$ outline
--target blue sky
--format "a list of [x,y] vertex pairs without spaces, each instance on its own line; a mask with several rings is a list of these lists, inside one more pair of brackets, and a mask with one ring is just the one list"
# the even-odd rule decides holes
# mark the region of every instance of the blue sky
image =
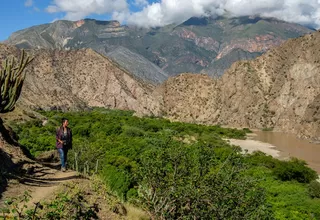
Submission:
[[194,16],[210,16],[223,15],[226,11],[232,16],[255,15],[261,15],[267,17],[274,17],[285,21],[297,23],[318,29],[320,28],[320,0],[251,0],[149,0],[1,0],[0,15],[0,41],[7,39],[13,32],[36,25],[52,22],[59,19],[78,20],[85,18],[92,18],[100,20],[118,20],[124,24],[141,26],[142,27],[156,27],[174,23],[180,23]]

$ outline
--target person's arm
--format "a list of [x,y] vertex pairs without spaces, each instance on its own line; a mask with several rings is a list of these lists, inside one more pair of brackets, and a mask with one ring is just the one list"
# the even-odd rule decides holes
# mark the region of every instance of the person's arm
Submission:
[[70,149],[72,149],[72,130],[70,128]]
[[61,140],[61,136],[60,132],[61,134],[60,129],[59,127],[56,131],[56,139],[59,143],[63,144],[63,141]]

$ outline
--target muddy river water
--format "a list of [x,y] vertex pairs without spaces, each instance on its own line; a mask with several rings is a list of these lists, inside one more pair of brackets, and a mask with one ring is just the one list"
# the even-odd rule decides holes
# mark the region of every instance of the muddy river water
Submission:
[[310,143],[306,140],[299,139],[294,136],[295,135],[278,132],[258,131],[254,131],[254,135],[249,139],[251,139],[263,142],[268,143],[275,146],[275,149],[279,151],[280,158],[295,157],[306,161],[311,168],[315,170],[320,174],[320,144]]

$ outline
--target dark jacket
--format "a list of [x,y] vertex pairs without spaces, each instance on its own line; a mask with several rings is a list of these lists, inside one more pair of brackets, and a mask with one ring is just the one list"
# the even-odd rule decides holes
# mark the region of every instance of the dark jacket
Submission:
[[58,139],[62,140],[63,138],[63,128],[62,126],[58,128],[56,132],[56,148],[63,148],[72,149],[72,134],[71,129],[67,127],[67,139],[64,141],[66,141],[66,145],[64,145],[58,141]]

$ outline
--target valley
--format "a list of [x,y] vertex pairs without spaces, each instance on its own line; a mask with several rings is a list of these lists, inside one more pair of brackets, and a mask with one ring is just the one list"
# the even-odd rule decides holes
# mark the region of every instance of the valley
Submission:
[[[33,60],[24,70],[26,74],[20,96],[13,109],[3,111],[8,99],[16,94],[12,92],[16,85],[12,80],[19,76],[14,74],[6,79],[1,87],[2,109],[0,125],[1,210],[6,219],[15,216],[36,219],[68,218],[72,215],[76,219],[89,219],[97,214],[99,219],[314,219],[320,218],[320,186],[319,182],[320,162],[317,157],[319,151],[320,110],[320,32],[300,25],[258,16],[218,17],[193,17],[180,24],[172,24],[161,27],[145,28],[122,25],[117,21],[101,21],[90,19],[75,21],[62,20],[25,29],[14,33],[5,42],[0,44],[0,60],[18,58],[25,51]],[[65,174],[57,170],[58,164],[53,168],[51,163],[59,161],[54,145],[56,129],[64,117],[69,119],[73,134],[74,148],[69,152],[68,167],[72,170]],[[11,199],[23,193],[24,189],[33,189],[30,202],[26,193],[21,200]],[[19,207],[25,201],[32,210],[19,213]],[[20,69],[4,67],[5,63],[0,68],[4,73]],[[57,203],[65,204],[61,208],[51,209]],[[44,166],[43,157],[49,163]],[[34,187],[27,184],[40,184]]]

